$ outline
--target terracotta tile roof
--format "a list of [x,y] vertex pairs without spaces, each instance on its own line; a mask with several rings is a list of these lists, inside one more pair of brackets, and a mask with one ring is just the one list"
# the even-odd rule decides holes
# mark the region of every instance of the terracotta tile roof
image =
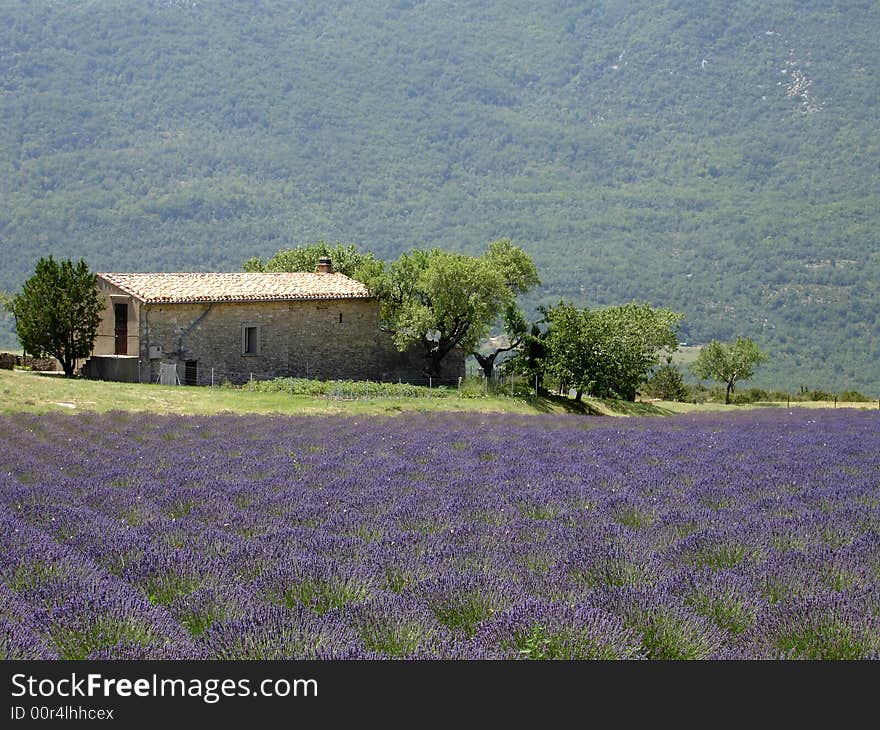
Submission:
[[340,273],[255,273],[236,272],[232,273],[97,273],[98,277],[115,286],[145,303],[176,303],[301,300],[370,298],[371,294],[365,285]]

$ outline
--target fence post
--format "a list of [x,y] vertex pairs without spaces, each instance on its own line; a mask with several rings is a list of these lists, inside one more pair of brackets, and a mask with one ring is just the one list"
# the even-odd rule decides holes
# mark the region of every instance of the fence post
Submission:
[[214,385],[214,369],[212,366],[211,371],[211,386],[213,389]]
[[462,396],[462,378],[460,375],[458,378],[458,394],[459,400]]
[[429,392],[428,396],[429,398],[431,397],[432,379],[429,375],[429,382],[428,386],[429,388]]
[[251,392],[253,391],[254,387],[254,381],[253,374],[254,373],[250,372],[249,377],[249,387]]

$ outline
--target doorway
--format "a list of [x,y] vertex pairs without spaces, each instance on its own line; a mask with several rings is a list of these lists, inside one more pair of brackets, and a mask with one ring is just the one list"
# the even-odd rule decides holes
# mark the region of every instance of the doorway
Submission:
[[114,351],[116,355],[127,355],[128,326],[128,307],[127,303],[114,303]]
[[186,385],[198,385],[197,360],[185,360],[184,383]]

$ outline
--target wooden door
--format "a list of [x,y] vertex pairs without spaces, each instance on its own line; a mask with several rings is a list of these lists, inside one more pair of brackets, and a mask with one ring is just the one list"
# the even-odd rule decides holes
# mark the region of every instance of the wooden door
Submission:
[[114,311],[115,327],[114,331],[115,337],[115,355],[127,355],[128,323],[128,307],[127,303],[114,303]]

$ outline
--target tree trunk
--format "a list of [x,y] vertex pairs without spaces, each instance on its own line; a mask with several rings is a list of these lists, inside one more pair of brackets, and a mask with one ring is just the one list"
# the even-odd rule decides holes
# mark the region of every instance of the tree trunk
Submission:
[[472,353],[482,369],[487,380],[492,380],[494,377],[494,362],[500,351],[497,351],[489,355],[482,355],[476,352]]
[[442,342],[435,347],[429,349],[426,356],[427,362],[426,375],[435,379],[440,378],[442,362],[448,353],[452,350],[453,346],[448,344],[444,346]]
[[438,342],[425,339],[423,343],[425,350],[425,364],[424,373],[426,377],[437,378],[439,374],[442,360],[451,348],[442,348],[443,341]]
[[480,365],[488,381],[494,379],[494,362],[499,354],[516,349],[522,343],[523,337],[518,337],[512,341],[508,347],[498,348],[492,353],[488,355],[483,355],[477,352],[471,352]]
[[439,357],[436,351],[432,350],[427,354],[427,366],[425,370],[425,375],[432,378],[437,378],[440,370],[440,363],[443,357]]
[[727,384],[725,400],[725,405],[730,405],[730,396],[734,389],[734,382],[730,380]]

